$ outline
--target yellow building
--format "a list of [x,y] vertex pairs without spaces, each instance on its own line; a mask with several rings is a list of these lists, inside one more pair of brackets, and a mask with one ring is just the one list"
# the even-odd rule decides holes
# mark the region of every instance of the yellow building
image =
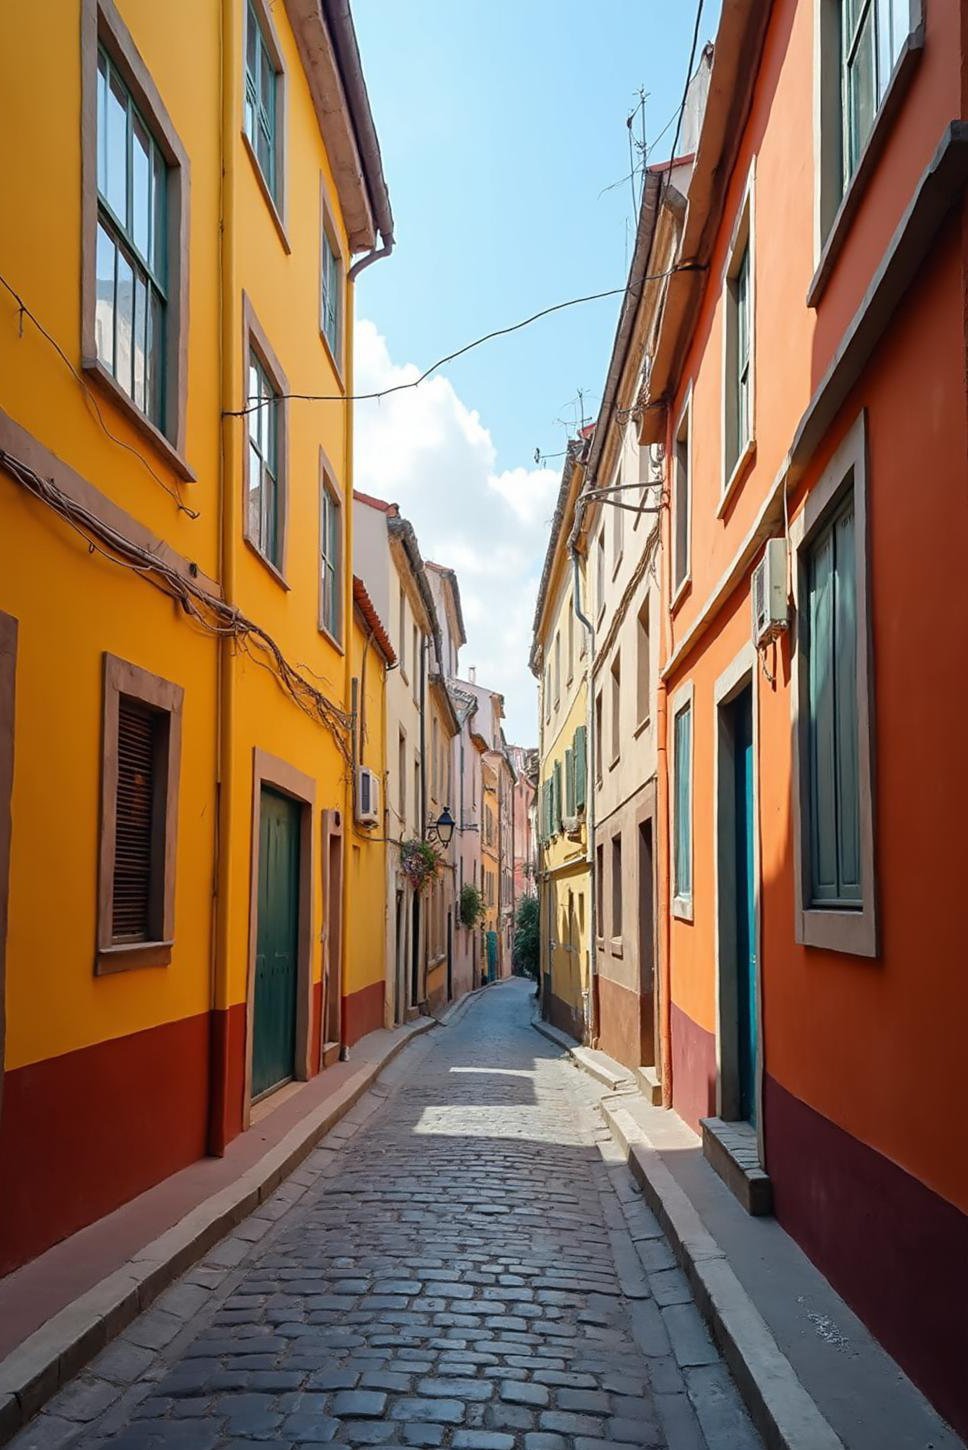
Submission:
[[[541,995],[543,1015],[557,1027],[584,1041],[592,1036],[591,925],[594,908],[594,885],[589,858],[588,782],[589,736],[588,705],[588,630],[580,623],[586,599],[584,557],[572,554],[569,542],[583,473],[580,464],[581,445],[572,444],[568,450],[537,600],[530,665],[539,682],[540,729],[538,801],[538,875],[541,933]],[[576,587],[578,610],[572,605]]]
[[[11,1268],[245,1129],[252,1103],[287,1080],[308,1078],[336,1054],[368,984],[344,978],[345,826],[352,809],[350,500],[353,254],[382,255],[392,243],[392,218],[348,9],[332,3],[226,4],[211,0],[74,0],[53,26],[46,6],[6,5],[0,12],[0,154],[6,214],[20,220],[0,233],[0,948],[6,1003],[0,1143],[0,1271]],[[289,391],[322,395],[327,402],[286,401]]]

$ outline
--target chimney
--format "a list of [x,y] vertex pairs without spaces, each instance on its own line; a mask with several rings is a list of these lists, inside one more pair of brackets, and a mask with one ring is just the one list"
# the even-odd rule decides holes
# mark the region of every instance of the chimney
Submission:
[[472,685],[476,685],[476,667],[471,666],[468,671],[468,675],[469,681]]

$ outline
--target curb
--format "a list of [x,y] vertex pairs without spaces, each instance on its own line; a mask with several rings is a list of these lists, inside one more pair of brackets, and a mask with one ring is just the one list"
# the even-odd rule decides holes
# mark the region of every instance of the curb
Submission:
[[734,1273],[723,1250],[709,1233],[692,1203],[636,1121],[619,1102],[602,1101],[603,1117],[617,1143],[626,1151],[629,1168],[641,1186],[644,1198],[665,1232],[693,1290],[698,1305],[738,1385],[754,1423],[769,1450],[844,1450],[844,1445],[804,1387],[758,1310]]
[[591,1050],[579,1044],[567,1034],[534,1015],[531,1024],[536,1031],[567,1052],[576,1066],[614,1093],[629,1093],[637,1090],[631,1072],[614,1073],[596,1058]]
[[[435,1018],[417,1018],[379,1060],[360,1068],[359,1076],[313,1110],[235,1182],[208,1197],[119,1268],[63,1308],[0,1361],[0,1446],[6,1443],[69,1380],[154,1301],[156,1297],[265,1200],[360,1099],[386,1067],[416,1037],[438,1025]],[[478,993],[472,992],[448,1009],[448,1023]]]

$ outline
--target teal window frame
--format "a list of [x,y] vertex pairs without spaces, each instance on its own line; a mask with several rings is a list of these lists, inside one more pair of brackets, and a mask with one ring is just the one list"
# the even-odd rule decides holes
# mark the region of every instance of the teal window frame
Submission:
[[860,831],[859,727],[856,686],[858,642],[855,517],[852,483],[827,521],[814,534],[807,545],[806,664],[808,675],[808,764],[809,904],[827,909],[857,910],[863,902]]
[[[342,640],[343,547],[342,534],[342,508],[336,491],[324,472],[320,485],[320,566],[319,627],[339,645]],[[435,751],[433,776],[436,784],[436,755]]]
[[343,263],[341,255],[330,235],[328,228],[324,222],[322,231],[321,286],[321,329],[338,371],[342,371],[343,317]]
[[281,158],[279,154],[278,97],[280,73],[277,64],[274,49],[269,43],[263,22],[250,0],[246,8],[244,129],[270,195],[278,207],[281,196]]
[[254,347],[249,344],[247,405],[249,462],[246,536],[262,556],[278,570],[282,568],[282,541],[280,396],[266,365]]
[[[95,335],[98,363],[107,370],[139,411],[164,434],[166,427],[166,380],[168,308],[168,216],[169,164],[152,128],[137,105],[122,73],[103,45],[97,45],[96,122],[97,225],[95,271]],[[123,166],[112,167],[111,146],[112,117],[123,125]],[[130,321],[127,341],[122,335],[126,318]],[[110,303],[100,295],[109,283]]]

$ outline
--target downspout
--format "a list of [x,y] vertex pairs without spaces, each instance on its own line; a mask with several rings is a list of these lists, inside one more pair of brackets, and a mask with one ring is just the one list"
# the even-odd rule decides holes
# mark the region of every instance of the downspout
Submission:
[[389,256],[393,249],[394,242],[392,235],[381,248],[376,248],[362,257],[350,267],[348,274],[348,282],[354,282],[361,272],[378,260]]
[[[662,1106],[668,1108],[672,1106],[671,1005],[671,924],[670,861],[669,760],[667,744],[668,693],[662,670],[671,653],[669,645],[670,629],[668,574],[670,565],[671,523],[669,510],[665,509],[662,518],[662,545],[663,607],[660,612],[660,665],[656,699],[656,729],[658,817],[655,847],[658,861],[657,882],[659,902],[659,979],[660,1063]],[[669,467],[670,454],[667,446],[665,453],[665,468]]]
[[[589,652],[586,697],[586,733],[588,759],[586,769],[586,857],[589,875],[589,1029],[589,1037],[592,1044],[597,1040],[597,998],[595,990],[596,962],[597,885],[595,871],[595,773],[594,702],[593,671],[595,651],[595,632],[593,624],[581,609],[579,558],[575,542],[576,532],[572,532],[571,555],[573,575],[572,603],[575,616],[586,631]],[[580,513],[575,528],[580,525]]]
[[[344,704],[352,699],[353,681],[352,673],[353,581],[353,511],[352,502],[354,409],[349,400],[352,396],[354,379],[354,292],[347,287],[349,305],[345,307],[347,385],[344,406],[343,475],[344,482],[345,548],[343,574]],[[341,837],[340,948],[337,967],[340,997],[340,1060],[347,1060],[349,1053],[347,1039],[346,994],[350,900],[350,884],[346,845],[355,814],[356,761],[354,756],[347,788],[344,792],[344,819]],[[320,1055],[326,1033],[320,1021]],[[327,923],[323,921],[320,936],[321,943],[325,938]],[[355,710],[350,732],[356,736]],[[329,863],[324,860],[321,871],[328,873]],[[321,1013],[324,1006],[321,992]],[[365,669],[365,651],[362,664]]]
[[[235,188],[235,117],[241,114],[236,72],[233,22],[237,7],[232,0],[222,0],[220,20],[220,131],[219,374],[221,426],[218,468],[219,581],[223,599],[231,605],[236,596],[234,546],[239,492],[232,482],[241,477],[236,444],[237,419],[225,415],[236,406],[233,389],[235,262],[234,192]],[[230,887],[230,849],[233,828],[231,763],[235,723],[235,693],[231,638],[220,636],[216,646],[216,833],[211,961],[208,1150],[212,1156],[223,1156],[229,1138],[228,1121],[236,1106],[226,1101],[231,1076],[229,1058],[229,997],[228,964],[231,958]]]

